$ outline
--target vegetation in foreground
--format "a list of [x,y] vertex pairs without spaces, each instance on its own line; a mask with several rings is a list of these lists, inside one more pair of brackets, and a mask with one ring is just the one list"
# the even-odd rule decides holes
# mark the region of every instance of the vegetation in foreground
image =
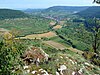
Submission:
[[[83,74],[84,75],[100,74],[99,73],[100,68],[92,63],[88,61],[81,55],[73,52],[67,49],[63,50],[56,49],[51,46],[48,45],[44,43],[40,40],[23,40],[19,39],[19,40],[14,39],[14,34],[12,37],[12,33],[5,33],[3,39],[0,44],[0,55],[1,59],[0,60],[3,62],[0,62],[1,66],[0,67],[0,73],[2,74],[9,75],[7,74],[14,75],[19,74],[23,75],[28,74],[26,75],[43,74],[45,73],[54,75],[58,72],[59,73],[61,73],[61,71],[59,71],[60,66],[66,66],[67,70],[66,68],[62,73],[65,75],[70,75],[74,72]],[[85,55],[88,60],[91,59],[91,52],[88,56],[88,54],[85,54]],[[100,60],[96,61],[96,64],[99,65],[99,61]],[[46,58],[45,54],[46,55],[48,56],[48,60],[44,59]],[[44,71],[46,72],[42,73],[41,68]],[[39,58],[39,61],[37,61],[37,58]],[[82,69],[82,70],[80,73],[79,71]],[[32,72],[37,71],[34,73]],[[92,57],[94,58],[96,57]],[[95,60],[97,59],[93,59]],[[32,51],[34,52],[31,52]]]

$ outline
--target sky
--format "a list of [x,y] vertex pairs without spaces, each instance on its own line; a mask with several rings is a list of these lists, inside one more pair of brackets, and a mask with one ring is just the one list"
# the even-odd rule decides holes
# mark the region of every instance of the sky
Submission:
[[0,0],[0,8],[7,8],[16,9],[20,9],[33,8],[47,8],[53,6],[97,6],[97,4],[93,3],[95,4],[91,3],[94,1],[92,0]]

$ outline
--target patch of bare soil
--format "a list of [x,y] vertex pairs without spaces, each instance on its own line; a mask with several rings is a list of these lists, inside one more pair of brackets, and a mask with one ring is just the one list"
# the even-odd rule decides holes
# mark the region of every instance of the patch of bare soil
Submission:
[[41,34],[34,34],[28,35],[24,37],[20,37],[20,39],[40,39],[44,37],[48,38],[57,36],[56,33],[50,31],[50,32],[45,33]]
[[50,25],[53,26],[57,23],[56,22],[52,22],[54,21],[50,22]]
[[57,25],[52,28],[54,29],[59,29],[63,27],[61,25]]

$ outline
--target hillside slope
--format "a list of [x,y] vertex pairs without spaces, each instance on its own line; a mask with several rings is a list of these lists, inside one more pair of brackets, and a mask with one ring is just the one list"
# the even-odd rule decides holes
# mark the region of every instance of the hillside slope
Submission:
[[78,11],[76,12],[84,10],[88,8],[86,5],[86,7],[82,7],[70,6],[54,6],[52,7],[51,7],[45,10],[46,11],[48,12],[53,11],[58,12],[56,11],[61,11],[64,12],[62,11],[71,12]]
[[24,18],[29,16],[23,12],[18,10],[6,9],[0,9],[0,19],[4,19],[13,18]]
[[99,15],[100,11],[100,6],[93,6],[95,7],[90,7],[85,10],[81,11],[78,13],[76,14],[82,17],[88,18],[92,18],[95,17],[100,18],[100,13]]
[[49,17],[47,16],[51,17],[49,16],[54,17],[61,17],[59,18],[64,17],[70,14],[76,13],[80,11],[84,10],[88,8],[88,6],[81,7],[71,6],[54,6],[44,9],[28,9],[24,10],[24,12],[32,15],[40,16],[44,16]]

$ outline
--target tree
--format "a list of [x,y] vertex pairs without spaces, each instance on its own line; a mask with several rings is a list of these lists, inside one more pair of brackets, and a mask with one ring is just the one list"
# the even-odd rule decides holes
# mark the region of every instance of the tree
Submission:
[[100,43],[100,20],[95,18],[94,19],[94,25],[92,29],[93,31],[93,40],[94,38],[93,45],[93,49],[96,54],[98,49],[99,49]]
[[94,0],[93,3],[95,3],[100,4],[100,0]]
[[15,34],[15,33],[18,34],[16,32],[12,31],[13,32],[6,32],[3,37],[2,41],[0,43],[0,75],[12,75],[12,70],[15,70],[19,68],[20,65],[20,68],[23,64],[23,63],[20,57],[26,49],[27,48],[27,44],[26,46],[25,42],[22,42],[19,40],[14,39],[16,35]]
[[91,31],[92,35],[91,34],[92,40],[91,38],[92,42],[93,51],[96,53],[98,52],[100,45],[100,19],[96,18],[92,18],[94,19],[88,19],[87,22],[86,27],[87,25],[87,29]]

